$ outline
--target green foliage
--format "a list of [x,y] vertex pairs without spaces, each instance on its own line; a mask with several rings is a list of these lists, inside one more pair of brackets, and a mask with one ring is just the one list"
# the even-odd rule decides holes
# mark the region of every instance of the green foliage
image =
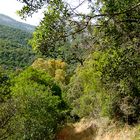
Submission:
[[[49,58],[60,59],[64,61],[69,64],[70,64],[69,70],[71,73],[78,63],[82,65],[91,47],[89,43],[92,39],[91,35],[89,34],[87,30],[85,30],[79,34],[74,33],[74,32],[78,32],[79,28],[76,28],[76,24],[81,24],[75,21],[70,17],[71,13],[68,9],[69,7],[65,2],[56,0],[52,1],[54,0],[48,2],[47,10],[44,13],[44,17],[39,26],[38,26],[33,34],[33,38],[29,41],[34,50],[46,57]],[[70,29],[72,25],[73,29]]]
[[[100,91],[101,85],[100,79],[101,77],[101,72],[95,69],[94,65],[98,65],[98,62],[96,62],[96,59],[101,55],[100,52],[96,52],[95,55],[95,59],[94,61],[94,57],[91,56],[91,58],[85,62],[83,66],[77,68],[76,73],[71,79],[70,83],[68,87],[67,96],[68,102],[71,106],[73,109],[72,114],[76,114],[82,117],[91,115],[96,117],[99,116],[100,110],[101,112],[100,103],[100,98],[98,101],[97,99],[101,97],[100,95],[101,89]],[[88,105],[88,109],[86,109],[87,107]]]
[[6,73],[5,74],[4,70],[2,70],[1,66],[0,69],[0,103],[3,102],[8,98],[9,98],[10,94],[10,88],[11,82],[10,84],[10,79]]
[[6,139],[13,134],[15,128],[14,128],[12,123],[11,121],[13,118],[15,114],[15,105],[11,95],[11,89],[10,91],[11,84],[10,79],[8,75],[5,70],[0,69],[0,139]]
[[[68,16],[64,14],[65,9],[66,11],[66,8],[60,0],[59,2],[50,4],[49,6],[48,4],[48,9],[45,13],[44,11],[44,17],[42,21],[41,21],[39,26],[38,26],[33,34],[33,38],[30,42],[34,50],[42,52],[42,53],[47,55],[49,57],[56,58],[60,51],[56,48],[61,48],[62,44],[63,46],[63,41],[64,41],[61,37],[65,35],[66,34],[65,25],[66,24],[62,17],[65,18],[69,17]],[[64,12],[60,14],[60,8],[62,11]],[[64,21],[64,22],[61,21],[63,20]],[[57,8],[58,6],[59,8]]]
[[31,34],[24,31],[22,31],[18,29],[13,28],[2,25],[0,25],[0,64],[2,67],[11,69],[18,68],[22,68],[30,65],[34,59],[34,53],[33,53],[31,48],[28,44],[27,46],[28,40],[30,37],[31,39]]
[[134,47],[136,46],[132,46],[130,47],[117,49],[113,49],[113,51],[108,51],[109,55],[108,56],[108,64],[104,65],[102,73],[103,73],[102,80],[103,83],[107,89],[113,89],[116,95],[112,95],[114,96],[111,104],[110,111],[111,116],[114,118],[120,119],[131,124],[131,123],[136,122],[139,120],[140,116],[139,112],[140,96],[139,97],[140,89],[140,71],[139,67],[140,61],[139,57],[139,53]]
[[[72,78],[68,92],[68,99],[74,109],[72,111],[82,117],[86,115],[91,115],[95,117],[106,115],[112,118],[126,122],[131,123],[137,122],[140,118],[139,110],[140,98],[139,94],[140,92],[140,75],[139,62],[140,64],[139,53],[132,47],[125,48],[110,48],[103,52],[99,51],[94,52],[90,59],[86,61],[84,67],[79,68],[76,73],[76,75]],[[89,105],[91,109],[85,111],[85,108]]]
[[[48,0],[50,1],[34,0],[30,1],[24,0],[25,5],[19,13],[20,16],[24,17],[31,15],[39,9],[41,9],[47,1],[47,8],[44,13],[44,17],[40,24],[36,29],[30,42],[34,50],[49,58],[49,60],[39,59],[34,62],[31,68],[25,70],[15,78],[14,85],[11,89],[14,101],[14,106],[17,108],[11,121],[14,134],[8,138],[11,139],[45,139],[49,140],[54,139],[54,135],[57,129],[63,122],[66,116],[67,112],[66,104],[63,100],[63,96],[65,97],[72,110],[72,116],[77,115],[80,117],[91,116],[97,118],[104,116],[107,116],[118,121],[122,121],[129,124],[139,122],[140,118],[140,67],[139,34],[140,4],[138,0],[107,0],[97,0],[90,4],[91,11],[86,14],[78,13],[77,10],[82,4],[74,8],[65,1],[61,0]],[[67,63],[70,75],[73,75],[68,86],[66,88],[66,95],[62,96],[62,92],[59,86],[55,83],[53,79],[63,82],[67,80],[63,61]],[[9,56],[5,52],[9,47],[11,40],[5,41],[5,37],[2,31],[3,38],[0,41],[6,50],[0,49],[2,56]],[[26,47],[26,40],[19,39],[17,40],[12,36],[12,42],[14,39],[14,46],[18,46],[18,50],[22,42]],[[15,57],[18,58],[18,55],[11,53],[15,63]],[[77,65],[78,62],[82,66],[78,66],[74,74],[73,71]],[[2,108],[2,112],[6,112],[5,105]],[[15,131],[15,126],[19,126],[18,131]],[[7,91],[4,88],[4,95]],[[3,133],[8,129],[4,129],[2,133]],[[22,52],[28,54],[25,50]],[[29,47],[28,52],[31,52]],[[89,56],[86,54],[90,52]],[[11,64],[15,66],[18,64]]]
[[[96,2],[96,7],[97,5],[100,7],[98,11],[102,14],[100,18],[97,18],[97,22],[96,22],[98,26],[94,27],[93,34],[95,36],[96,42],[94,46],[95,51],[88,61],[87,59],[83,67],[78,68],[75,75],[72,79],[70,85],[68,89],[68,99],[73,109],[73,112],[77,114],[82,117],[91,114],[96,117],[106,115],[114,119],[123,121],[131,124],[139,121],[140,117],[139,110],[140,99],[139,95],[140,91],[139,83],[140,71],[139,66],[140,62],[139,55],[139,34],[138,32],[139,24],[138,20],[139,16],[139,4],[137,0],[131,1],[116,1],[114,4],[114,1],[101,1]],[[88,104],[82,100],[88,98],[89,96],[91,100],[87,101],[92,106],[90,110],[86,112],[85,109]],[[102,4],[102,6],[98,5]]]
[[10,138],[13,139],[32,139],[30,140],[43,139],[50,140],[54,138],[55,133],[58,127],[59,126],[63,123],[65,116],[65,109],[66,107],[64,102],[61,97],[61,89],[57,86],[49,75],[45,72],[39,70],[31,69],[33,68],[28,68],[28,69],[24,71],[17,77],[16,77],[14,86],[12,87],[12,91],[14,99],[16,103],[17,111],[15,119],[15,125],[18,125],[18,131]]
[[27,42],[32,36],[32,34],[25,31],[23,31],[19,29],[13,28],[8,26],[0,25],[0,37],[1,39],[5,39],[16,42],[17,43],[24,45],[26,45],[27,48]]

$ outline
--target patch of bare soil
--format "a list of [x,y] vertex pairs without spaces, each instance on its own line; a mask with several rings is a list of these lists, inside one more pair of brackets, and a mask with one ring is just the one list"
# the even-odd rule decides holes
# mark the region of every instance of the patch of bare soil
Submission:
[[94,122],[90,121],[87,121],[83,119],[84,120],[82,120],[79,122],[74,124],[70,124],[66,126],[59,132],[58,133],[56,137],[56,140],[94,140],[95,137],[97,132],[97,127]]

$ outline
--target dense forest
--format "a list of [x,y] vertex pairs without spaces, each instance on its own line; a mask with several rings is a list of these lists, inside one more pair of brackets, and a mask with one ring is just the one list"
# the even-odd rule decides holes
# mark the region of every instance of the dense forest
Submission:
[[9,27],[4,25],[0,25],[0,66],[1,66],[6,69],[18,69],[31,65],[35,57],[35,55],[32,50],[30,45],[28,45],[28,41],[32,36],[32,34],[28,32],[20,30],[20,29]]
[[[104,139],[104,133],[111,130],[116,126],[117,130],[122,129],[127,126],[126,134],[129,128],[131,135],[125,139],[140,140],[140,47],[140,2],[137,0],[77,0],[75,5],[74,1],[68,2],[64,0],[17,0],[24,3],[23,9],[17,12],[20,17],[25,19],[46,6],[44,10],[44,17],[40,23],[32,34],[16,29],[2,25],[0,25],[0,63],[1,67],[0,72],[0,140],[90,140],[103,140],[113,140],[113,138]],[[69,124],[77,123],[83,118],[96,120],[96,122],[100,122],[100,126],[95,127],[97,133],[88,139],[89,132],[84,131],[85,135],[78,133],[75,137],[69,136],[70,131],[64,131],[64,135],[58,133]],[[81,12],[78,10],[81,6],[88,4],[87,12]],[[104,127],[105,122],[101,123],[104,119],[108,120],[106,124],[106,128],[102,131],[98,128]],[[10,71],[11,68],[20,68],[20,71]],[[124,140],[125,138],[120,137],[119,140]],[[99,138],[98,135],[103,136]]]

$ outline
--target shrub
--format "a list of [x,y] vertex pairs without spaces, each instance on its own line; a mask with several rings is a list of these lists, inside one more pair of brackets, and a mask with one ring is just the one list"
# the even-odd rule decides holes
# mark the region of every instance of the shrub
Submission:
[[36,59],[32,65],[33,68],[35,69],[42,70],[46,72],[51,76],[54,77],[54,78],[57,82],[66,83],[66,76],[67,64],[61,60],[50,59],[46,60],[42,58],[38,58],[37,61]]
[[[113,47],[103,51],[95,51],[91,56],[85,63],[83,67],[78,68],[75,75],[72,78],[68,90],[68,100],[72,107],[74,112],[81,117],[92,114],[97,117],[99,116],[106,115],[114,119],[123,121],[124,122],[133,123],[138,121],[140,117],[139,108],[140,110],[140,74],[139,63],[140,65],[139,53],[134,46],[129,46],[120,48]],[[85,111],[85,108],[89,105],[91,109]],[[88,97],[89,98],[87,102],[83,102],[83,99],[86,99]]]
[[11,80],[8,74],[6,73],[8,72],[1,69],[0,70],[0,139],[6,139],[14,133],[15,129],[13,126],[12,122],[13,118],[15,115],[16,110],[15,108],[15,104],[12,98],[11,93],[10,86],[11,88]]
[[62,100],[61,95],[61,89],[55,83],[51,77],[45,72],[31,68],[28,68],[28,69],[22,72],[19,76],[15,78],[14,85],[12,88],[12,92],[15,100],[16,102],[17,113],[16,115],[14,124],[18,126],[18,130],[15,134],[11,139],[25,139],[36,140],[41,139],[48,140],[52,140],[57,129],[63,122],[65,118],[66,109],[65,102]]

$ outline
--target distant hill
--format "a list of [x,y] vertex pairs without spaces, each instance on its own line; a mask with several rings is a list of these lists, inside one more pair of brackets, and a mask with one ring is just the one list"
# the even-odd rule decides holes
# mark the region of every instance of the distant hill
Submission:
[[[6,69],[18,69],[26,67],[30,65],[31,65],[35,58],[35,55],[32,50],[31,46],[28,45],[28,40],[32,37],[32,33],[28,30],[24,28],[22,28],[22,30],[8,26],[2,25],[0,25],[0,66],[1,66]],[[14,23],[15,21],[9,18],[5,18],[7,19],[7,23]],[[26,30],[23,30],[24,29]]]
[[35,28],[36,27],[25,23],[19,22],[15,20],[8,16],[1,14],[0,15],[0,25],[4,25],[15,28],[28,32],[33,32]]

